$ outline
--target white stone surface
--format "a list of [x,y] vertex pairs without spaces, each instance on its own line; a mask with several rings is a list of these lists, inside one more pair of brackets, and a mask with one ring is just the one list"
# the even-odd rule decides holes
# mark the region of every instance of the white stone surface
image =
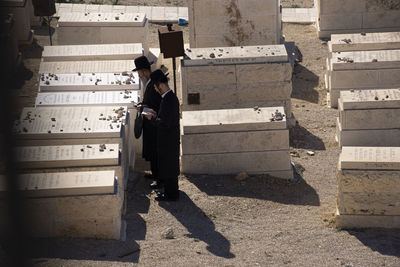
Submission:
[[[334,71],[339,70],[352,70],[385,69],[393,69],[400,68],[400,50],[380,50],[376,51],[363,51],[335,52],[332,53],[331,63],[330,70],[334,72]],[[351,62],[347,61],[351,59]]]
[[49,168],[68,167],[91,166],[118,165],[119,163],[119,144],[92,144],[90,145],[76,145],[54,146],[32,146],[16,147],[15,150],[17,163],[24,169],[31,168]]
[[94,91],[72,92],[56,92],[46,93],[42,92],[38,93],[36,100],[36,106],[84,106],[89,105],[108,106],[115,106],[119,105],[126,106],[130,108],[134,108],[134,103],[139,103],[138,95],[137,91],[127,91]]
[[284,45],[261,45],[259,46],[216,47],[214,48],[187,48],[185,51],[185,55],[183,63],[186,66],[200,66],[215,65],[238,64],[264,63],[275,62],[288,62],[288,57],[286,49]]
[[133,43],[131,44],[111,44],[89,45],[71,45],[49,46],[44,46],[44,49],[42,53],[42,57],[43,61],[72,61],[95,60],[125,60],[129,59],[134,60],[134,59],[143,55],[143,47],[141,43]]
[[341,106],[344,110],[357,109],[367,109],[400,108],[400,89],[378,89],[376,90],[363,90],[341,91],[340,94],[340,98]]
[[97,26],[95,27],[104,26],[116,26],[143,27],[146,21],[146,15],[143,13],[92,13],[74,12],[69,13],[65,13],[61,14],[58,23],[58,27],[73,26]]
[[400,170],[400,147],[342,147],[342,152],[339,160],[341,169],[378,170]]
[[50,107],[24,108],[21,115],[20,120],[16,122],[15,130],[19,138],[37,139],[66,138],[89,138],[122,137],[124,133],[124,126],[127,121],[127,107],[96,107]]
[[53,173],[42,173],[22,174],[18,176],[19,182],[18,188],[25,194],[29,196],[40,197],[78,195],[101,194],[111,194],[115,192],[115,176],[114,171],[100,171],[96,172],[75,172]]
[[368,33],[362,34],[358,33],[340,34],[334,34],[331,36],[330,47],[330,52],[358,51],[377,50],[396,49],[400,49],[400,32],[381,32],[377,33]]
[[285,114],[282,106],[274,108],[260,108],[258,111],[252,108],[244,109],[209,110],[199,111],[184,111],[182,114],[181,126],[183,129],[183,134],[189,134],[225,132],[253,131],[258,130],[262,130],[287,129],[286,115],[281,121],[272,121],[274,112],[278,110],[281,114]]
[[134,60],[104,60],[102,61],[79,61],[57,62],[41,62],[40,64],[39,73],[63,74],[67,74],[90,73],[112,73],[131,72],[135,67]]
[[40,73],[39,91],[44,92],[71,91],[98,91],[105,90],[109,91],[134,90],[140,90],[140,86],[141,84],[137,72],[121,73],[82,73],[66,74]]

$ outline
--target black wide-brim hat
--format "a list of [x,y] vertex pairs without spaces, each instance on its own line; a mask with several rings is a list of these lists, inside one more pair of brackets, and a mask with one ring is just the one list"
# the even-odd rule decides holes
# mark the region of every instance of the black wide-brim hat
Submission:
[[146,69],[150,70],[151,68],[151,64],[153,64],[153,62],[149,62],[146,56],[140,56],[134,60],[135,65],[135,69],[131,70],[133,71],[142,70],[142,69]]
[[150,74],[150,78],[154,83],[158,83],[161,80],[165,80],[167,79],[167,75],[166,75],[159,69],[156,70]]

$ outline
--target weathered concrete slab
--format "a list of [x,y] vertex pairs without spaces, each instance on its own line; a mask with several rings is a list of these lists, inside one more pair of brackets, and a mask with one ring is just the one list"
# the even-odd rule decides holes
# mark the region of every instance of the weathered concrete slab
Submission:
[[377,170],[400,170],[400,147],[342,147],[342,152],[339,161],[342,170],[346,169]]
[[182,151],[182,155],[195,155],[213,153],[252,152],[289,149],[289,130],[271,130],[269,131],[257,131],[235,132],[206,133],[204,134],[186,134],[181,136]]
[[91,145],[45,146],[32,146],[16,147],[16,159],[18,164],[24,169],[35,168],[48,168],[69,167],[92,166],[118,165],[120,160],[119,155],[120,152],[118,144],[95,144]]
[[187,48],[185,51],[185,55],[183,62],[183,66],[202,66],[215,65],[238,64],[264,63],[279,62],[288,62],[288,56],[284,45],[262,45],[258,46],[247,46],[225,47],[203,48]]
[[280,41],[280,9],[278,0],[264,0],[260,1],[252,0],[238,0],[232,1],[228,0],[216,1],[210,0],[204,1],[190,0],[188,3],[190,26],[190,41],[191,47],[213,47],[228,46],[249,45],[278,44]]
[[341,88],[352,89],[366,88],[367,89],[394,88],[398,88],[400,81],[400,68],[398,69],[381,69],[359,70],[349,70],[333,71],[330,76],[331,91]]
[[114,73],[131,72],[135,67],[134,60],[105,60],[103,61],[78,61],[56,62],[41,62],[40,64],[39,73],[56,74],[68,74],[91,73]]
[[343,130],[362,129],[395,129],[400,128],[400,120],[398,119],[400,115],[400,109],[398,108],[394,109],[390,108],[382,109],[357,109],[343,110],[343,107],[341,107],[341,103],[339,103],[339,115],[341,126]]
[[322,30],[343,30],[358,29],[362,29],[363,27],[363,14],[361,13],[352,13],[351,15],[345,14],[336,13],[332,13],[330,14],[323,14],[319,16],[319,28]]
[[370,228],[390,228],[388,229],[396,228],[400,228],[400,216],[394,216],[372,215],[352,215],[342,214],[337,211],[336,214],[336,223],[337,227],[344,229]]
[[284,151],[272,151],[254,152],[232,153],[205,154],[197,155],[182,155],[181,160],[182,168],[182,172],[186,174],[207,174],[211,175],[228,174],[236,174],[241,172],[245,172],[249,174],[260,174],[264,173],[273,175],[275,172],[275,176],[281,178],[289,179],[293,178],[293,173],[291,169],[289,150]]
[[394,194],[400,192],[400,171],[387,171],[365,170],[339,170],[337,176],[338,184],[338,188],[339,192],[344,193],[367,193],[371,192],[376,193],[390,193]]
[[135,27],[143,27],[146,21],[146,15],[143,13],[125,13],[121,14],[109,13],[92,13],[74,12],[69,13],[62,13],[58,21],[58,27],[77,26],[93,26],[97,27],[102,26],[112,26],[116,27],[120,26]]
[[19,183],[18,187],[25,195],[33,197],[65,196],[72,195],[106,194],[113,194],[115,191],[115,176],[114,171],[100,171],[96,172],[74,172],[52,173],[24,174],[18,175]]
[[337,30],[321,30],[317,22],[318,36],[320,38],[324,38],[322,39],[331,38],[331,35],[340,34],[346,34],[357,33],[362,34],[360,33],[365,33],[370,34],[368,33],[385,32],[398,32],[400,31],[400,27],[386,28],[363,28],[353,29],[349,29],[343,30],[345,29]]
[[130,43],[128,44],[111,44],[89,45],[70,45],[48,46],[44,46],[44,49],[42,53],[42,61],[72,61],[95,60],[125,60],[129,59],[134,60],[134,59],[143,55],[143,47],[141,43]]
[[20,119],[15,126],[15,130],[17,134],[18,138],[40,139],[75,138],[81,139],[88,138],[122,137],[125,131],[124,126],[128,121],[127,107],[99,107],[52,107],[24,108]]
[[398,89],[389,89],[367,90],[362,90],[340,91],[340,97],[341,106],[344,110],[359,109],[375,109],[400,108],[400,88]]
[[370,129],[365,130],[341,130],[339,133],[339,146],[371,146],[396,147],[400,147],[400,129],[376,129],[374,130]]
[[141,90],[141,84],[137,72],[123,73],[79,73],[63,74],[41,73],[39,84],[39,91],[44,92],[73,91],[98,91],[105,90],[109,91],[134,90]]
[[139,102],[138,91],[127,91],[93,91],[71,92],[39,92],[36,99],[35,107],[44,106],[85,106],[89,105],[106,106],[115,106],[119,105],[126,106],[129,108],[133,108],[135,103]]
[[331,37],[331,41],[329,42],[330,52],[360,51],[377,50],[383,50],[400,49],[400,32],[380,32],[378,33],[368,33],[362,34],[358,33],[340,34],[333,34]]
[[181,126],[182,125],[184,135],[189,134],[209,133],[226,132],[258,131],[265,130],[281,130],[287,128],[286,116],[283,117],[282,120],[272,121],[276,110],[284,115],[284,111],[282,107],[272,108],[260,108],[256,110],[251,108],[243,109],[209,110],[199,111],[184,111],[182,114]]
[[375,70],[382,69],[393,69],[400,68],[400,50],[378,50],[376,51],[360,51],[338,52],[333,52],[332,54],[330,70],[334,71],[339,70],[366,70],[371,69]]
[[338,197],[338,202],[337,206],[340,213],[342,214],[365,215],[400,215],[400,196],[399,192],[391,193],[361,192],[357,192],[345,193],[339,192]]
[[318,5],[320,14],[329,14],[336,13],[340,14],[347,13],[354,13],[355,11],[360,12],[365,12],[366,10],[366,5],[364,0],[318,0]]

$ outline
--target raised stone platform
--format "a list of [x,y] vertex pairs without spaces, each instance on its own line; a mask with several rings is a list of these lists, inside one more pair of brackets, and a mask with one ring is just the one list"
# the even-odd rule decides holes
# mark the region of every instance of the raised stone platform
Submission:
[[236,174],[242,172],[253,174],[269,174],[281,178],[289,179],[293,178],[293,172],[291,168],[289,149],[289,135],[283,107],[275,107],[273,108],[247,109],[210,110],[200,111],[183,111],[181,123],[181,133],[182,147],[181,154],[182,172],[189,174]]
[[103,60],[101,61],[75,61],[53,62],[41,62],[40,64],[39,73],[50,74],[64,74],[95,73],[95,74],[102,73],[114,73],[131,72],[135,67],[134,60]]
[[390,228],[399,228],[400,208],[400,147],[343,147],[339,161],[337,177],[338,181],[337,225],[342,228],[367,228],[371,227]]
[[80,91],[100,91],[105,90],[110,91],[133,90],[141,90],[141,84],[137,72],[123,72],[121,73],[78,73],[62,74],[42,73],[40,76],[39,91],[44,92]]
[[248,108],[258,106],[285,106],[285,114],[291,114],[291,103],[290,99],[292,88],[291,80],[292,74],[292,69],[284,45],[272,45],[266,46],[200,48],[187,48],[185,56],[181,63],[181,87],[182,105],[183,111],[198,110],[205,110],[237,108]]
[[198,1],[194,0],[189,0],[188,4],[190,24],[190,47],[213,47],[228,46],[280,44],[281,39],[281,12],[279,0],[234,0],[236,1],[225,0],[221,1],[209,0]]
[[47,62],[52,61],[73,61],[96,60],[126,60],[130,59],[132,60],[143,55],[143,47],[141,43],[126,43],[128,44],[123,44],[77,45],[44,46],[44,49],[42,53],[42,60]]

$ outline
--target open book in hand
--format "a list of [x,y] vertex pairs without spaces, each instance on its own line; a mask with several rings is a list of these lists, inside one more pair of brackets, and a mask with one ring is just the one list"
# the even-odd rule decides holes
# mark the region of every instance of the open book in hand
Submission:
[[150,115],[155,116],[156,114],[156,113],[153,109],[145,107],[144,107],[142,112],[141,114],[145,116],[148,115]]

